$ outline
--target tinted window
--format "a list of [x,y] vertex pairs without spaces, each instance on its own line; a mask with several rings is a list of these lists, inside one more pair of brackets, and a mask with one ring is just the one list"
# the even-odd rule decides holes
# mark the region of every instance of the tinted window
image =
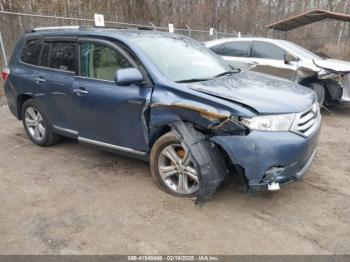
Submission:
[[21,58],[20,56],[21,61],[31,64],[36,65],[38,65],[41,48],[41,41],[38,39],[34,40],[31,40],[26,43],[21,54]]
[[284,50],[277,46],[271,43],[259,41],[255,41],[253,44],[252,53],[252,57],[261,58],[271,59],[275,59],[284,60]]
[[51,45],[49,64],[50,69],[51,68],[58,69],[66,71],[75,71],[76,55],[76,44],[71,42],[52,42]]
[[132,67],[132,65],[119,53],[115,50],[105,45],[97,43],[92,43],[86,42],[81,45],[80,52],[80,75],[83,76],[98,79],[105,80],[114,81],[115,77],[115,73],[117,69]]
[[51,42],[45,42],[43,46],[42,52],[41,54],[40,65],[43,66],[48,67],[49,65],[49,58],[50,52]]
[[224,47],[224,44],[220,44],[212,47],[210,47],[210,51],[211,50],[215,53],[219,55],[221,55]]
[[250,42],[248,41],[233,41],[231,42],[227,42],[224,47],[224,49],[222,53],[223,56],[228,56],[245,57],[249,57]]

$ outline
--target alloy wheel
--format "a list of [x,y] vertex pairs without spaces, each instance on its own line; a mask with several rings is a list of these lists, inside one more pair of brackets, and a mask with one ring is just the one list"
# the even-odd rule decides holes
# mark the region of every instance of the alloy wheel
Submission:
[[198,174],[194,166],[189,153],[185,151],[181,144],[170,144],[164,148],[161,152],[159,156],[158,163],[158,169],[162,180],[168,188],[174,191],[179,194],[186,195],[190,195],[198,191],[199,187],[199,181]]
[[25,112],[25,123],[28,131],[31,137],[36,140],[39,141],[43,140],[45,136],[46,130],[42,115],[40,113],[36,108],[32,107],[28,107]]

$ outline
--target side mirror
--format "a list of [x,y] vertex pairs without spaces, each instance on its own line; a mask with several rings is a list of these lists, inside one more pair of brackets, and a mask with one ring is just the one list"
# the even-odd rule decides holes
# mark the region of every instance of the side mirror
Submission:
[[287,52],[285,52],[284,57],[284,63],[287,64],[288,64],[293,61],[298,61],[298,58],[294,57],[294,56]]
[[115,76],[115,81],[117,85],[121,86],[134,85],[138,85],[142,84],[143,80],[144,80],[143,76],[139,70],[135,68],[126,68],[124,69],[120,69],[116,71]]

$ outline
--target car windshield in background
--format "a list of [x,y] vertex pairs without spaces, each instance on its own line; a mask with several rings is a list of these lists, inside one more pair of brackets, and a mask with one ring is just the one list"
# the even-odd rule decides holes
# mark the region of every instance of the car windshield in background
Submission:
[[168,79],[177,82],[191,82],[208,80],[231,71],[233,70],[222,60],[201,44],[188,38],[179,36],[169,37],[164,37],[144,36],[141,38],[133,38],[134,43],[138,45],[146,54],[149,58]]
[[287,47],[293,51],[298,55],[302,56],[307,59],[323,59],[321,60],[325,59],[312,52],[294,43],[288,41],[280,40],[283,44],[283,45]]

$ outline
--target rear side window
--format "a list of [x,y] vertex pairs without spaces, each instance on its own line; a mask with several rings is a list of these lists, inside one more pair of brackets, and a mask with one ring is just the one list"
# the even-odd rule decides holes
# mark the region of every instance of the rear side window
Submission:
[[212,47],[210,47],[210,50],[219,55],[222,55],[222,52],[224,48],[224,44],[220,44]]
[[254,41],[252,49],[252,57],[260,58],[271,59],[284,60],[284,53],[285,53],[283,49],[273,44],[268,42],[258,41]]
[[[51,46],[50,48],[45,46],[45,50],[42,50],[46,53],[48,49],[50,50],[49,60],[48,67],[65,71],[70,71],[75,72],[76,70],[76,48],[77,44],[73,42],[51,42]],[[45,55],[43,51],[42,62],[45,62]]]
[[222,55],[225,56],[244,57],[249,57],[250,55],[250,42],[248,41],[232,41],[226,43],[222,52]]
[[27,41],[22,51],[20,58],[23,62],[34,65],[38,65],[39,63],[39,58],[41,50],[42,43],[40,39],[34,39],[36,40],[31,40]]
[[48,67],[49,65],[49,58],[50,54],[51,42],[45,42],[43,45],[41,56],[40,62],[40,66],[43,66]]
[[117,69],[133,67],[127,60],[127,59],[118,52],[108,46],[98,43],[85,42],[81,44],[80,51],[80,75],[86,77],[103,80],[114,81],[115,77],[115,73]]

